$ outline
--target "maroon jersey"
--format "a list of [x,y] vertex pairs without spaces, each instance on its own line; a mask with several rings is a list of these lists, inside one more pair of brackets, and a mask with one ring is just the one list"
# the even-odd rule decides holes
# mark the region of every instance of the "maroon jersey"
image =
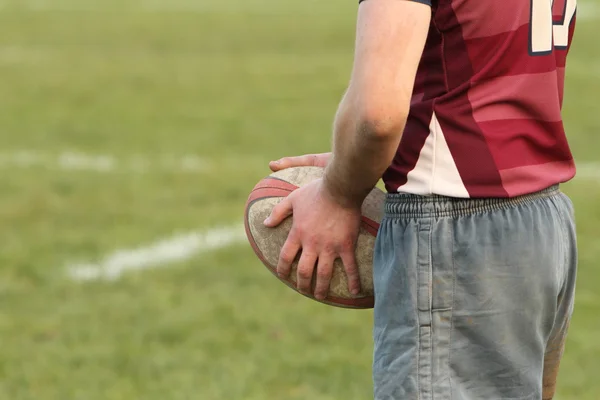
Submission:
[[394,161],[383,177],[388,191],[427,195],[436,194],[455,197],[511,197],[538,191],[552,185],[570,180],[575,174],[574,161],[568,145],[561,115],[565,75],[565,64],[575,25],[576,0],[417,0],[432,7],[432,20],[424,52],[418,69],[409,117]]

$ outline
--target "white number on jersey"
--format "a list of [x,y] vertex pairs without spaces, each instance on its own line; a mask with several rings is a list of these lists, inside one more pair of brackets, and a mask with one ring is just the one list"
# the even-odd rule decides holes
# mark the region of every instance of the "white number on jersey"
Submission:
[[529,51],[531,55],[544,55],[552,53],[554,48],[563,49],[568,46],[569,32],[570,27],[577,8],[577,0],[565,0],[565,7],[562,21],[558,22],[553,22],[553,12],[552,12],[554,0],[531,0],[531,6],[530,34],[529,43]]

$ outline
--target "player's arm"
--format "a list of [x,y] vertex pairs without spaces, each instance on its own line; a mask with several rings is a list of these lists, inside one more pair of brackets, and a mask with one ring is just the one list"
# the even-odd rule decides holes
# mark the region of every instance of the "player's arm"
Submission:
[[[290,215],[294,216],[290,232],[280,253],[277,269],[280,278],[290,276],[292,261],[301,253],[296,273],[298,290],[306,294],[310,293],[316,266],[315,299],[325,299],[328,293],[335,259],[342,259],[348,279],[348,287],[351,293],[358,294],[361,288],[355,253],[361,218],[361,204],[389,165],[397,148],[406,121],[417,68],[427,35],[431,12],[429,6],[406,0],[366,0],[359,6],[355,60],[350,85],[341,103],[335,120],[333,154],[330,160],[326,155],[304,157],[303,161],[326,166],[324,179],[318,179],[294,191],[274,207],[271,214],[263,223],[268,227],[275,227]],[[280,168],[283,161],[272,164],[270,168]]]
[[424,47],[429,28],[431,9],[429,5],[409,0],[364,0],[359,6],[354,64],[349,87],[342,100],[335,118],[333,140],[333,154],[326,168],[324,180],[331,194],[342,203],[354,206],[361,203],[376,184],[391,163],[400,141],[407,119],[417,69]]

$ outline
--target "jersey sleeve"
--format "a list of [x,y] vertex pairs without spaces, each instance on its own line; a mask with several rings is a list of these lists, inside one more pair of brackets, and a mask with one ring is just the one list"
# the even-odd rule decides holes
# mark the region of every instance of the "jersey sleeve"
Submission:
[[[404,0],[407,1],[411,1],[415,2],[420,3],[431,6],[432,4],[432,0]],[[359,0],[359,4],[361,3],[367,0]]]

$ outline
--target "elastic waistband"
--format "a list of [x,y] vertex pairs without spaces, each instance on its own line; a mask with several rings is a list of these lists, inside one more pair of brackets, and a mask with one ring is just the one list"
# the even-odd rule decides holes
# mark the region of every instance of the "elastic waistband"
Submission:
[[542,198],[547,198],[555,195],[560,192],[558,184],[541,191],[534,193],[511,198],[453,198],[439,195],[425,196],[397,193],[388,193],[386,198],[385,207],[385,216],[394,218],[435,217],[455,217],[488,212],[509,208],[530,203]]

